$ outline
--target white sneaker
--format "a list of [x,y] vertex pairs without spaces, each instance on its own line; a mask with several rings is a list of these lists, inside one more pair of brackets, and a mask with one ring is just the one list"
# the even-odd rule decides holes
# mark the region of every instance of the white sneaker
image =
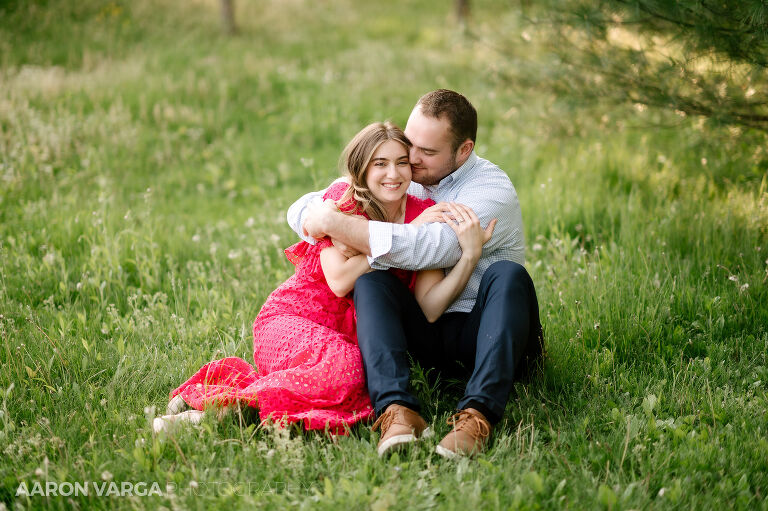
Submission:
[[184,400],[180,394],[170,400],[167,406],[166,411],[166,415],[173,415],[178,414],[190,408],[188,404]]
[[199,410],[189,410],[177,414],[165,415],[161,417],[158,417],[153,420],[153,429],[155,433],[158,433],[164,431],[168,432],[177,422],[186,422],[194,424],[201,422],[204,416],[204,412]]

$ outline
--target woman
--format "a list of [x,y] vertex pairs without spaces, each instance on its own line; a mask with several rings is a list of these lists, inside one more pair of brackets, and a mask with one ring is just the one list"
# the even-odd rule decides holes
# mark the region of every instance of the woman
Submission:
[[[352,424],[369,418],[373,411],[366,389],[362,360],[357,344],[354,311],[351,295],[355,280],[370,269],[365,254],[347,258],[326,237],[313,246],[303,241],[286,249],[286,255],[296,267],[295,274],[269,296],[254,322],[254,360],[257,370],[240,358],[230,357],[207,364],[186,382],[172,392],[168,415],[155,419],[154,428],[158,432],[177,420],[200,421],[204,408],[225,406],[238,402],[258,408],[260,417],[290,423],[301,422],[306,429],[326,429],[334,433],[344,433]],[[348,182],[336,182],[325,194],[326,206],[375,220],[402,223],[411,222],[432,203],[405,194],[412,178],[408,159],[409,141],[398,127],[388,122],[369,125],[356,135],[346,147],[343,157]],[[442,270],[415,272],[393,270],[414,293],[427,318],[433,320],[440,316],[466,285],[484,244],[493,232],[493,223],[483,230],[471,209],[458,205],[449,205],[453,217],[443,215],[457,234],[465,255],[447,276]],[[176,414],[185,405],[196,409]]]

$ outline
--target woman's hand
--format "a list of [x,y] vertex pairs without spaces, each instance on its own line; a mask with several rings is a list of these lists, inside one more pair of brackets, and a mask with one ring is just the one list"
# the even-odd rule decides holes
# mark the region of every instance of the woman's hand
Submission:
[[410,225],[416,225],[416,226],[427,223],[441,222],[445,222],[443,215],[444,212],[448,211],[448,203],[444,202],[440,202],[423,210],[415,219],[410,222]]
[[492,219],[484,230],[481,226],[479,219],[472,209],[465,205],[454,203],[444,203],[451,215],[445,212],[442,213],[443,219],[454,231],[458,238],[462,251],[462,257],[468,258],[475,263],[479,260],[482,250],[483,245],[490,240],[497,221],[497,219]]
[[333,244],[345,257],[350,258],[361,254],[361,252],[345,244],[339,240],[334,238],[330,238]]
[[361,254],[349,259],[333,246],[321,250],[320,255],[320,260],[322,268],[327,284],[334,294],[339,297],[343,297],[349,294],[354,287],[355,282],[359,276],[371,270],[366,256]]

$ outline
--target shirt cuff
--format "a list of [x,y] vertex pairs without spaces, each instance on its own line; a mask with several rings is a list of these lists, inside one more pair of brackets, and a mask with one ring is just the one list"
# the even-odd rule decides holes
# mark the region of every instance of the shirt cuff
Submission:
[[392,230],[393,224],[387,222],[369,221],[368,225],[369,231],[369,246],[371,253],[367,258],[372,269],[386,269],[382,266],[375,263],[377,258],[386,254],[391,250],[392,244]]

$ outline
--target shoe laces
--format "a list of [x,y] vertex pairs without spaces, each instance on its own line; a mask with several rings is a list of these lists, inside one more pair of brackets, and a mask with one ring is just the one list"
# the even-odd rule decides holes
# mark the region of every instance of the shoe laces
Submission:
[[394,410],[388,410],[381,414],[374,423],[371,429],[372,431],[376,431],[380,427],[383,436],[389,428],[393,423],[395,419],[395,414]]
[[472,436],[476,438],[485,439],[489,437],[491,432],[489,423],[482,418],[466,410],[461,410],[447,419],[447,424],[452,425],[456,431],[465,431]]

